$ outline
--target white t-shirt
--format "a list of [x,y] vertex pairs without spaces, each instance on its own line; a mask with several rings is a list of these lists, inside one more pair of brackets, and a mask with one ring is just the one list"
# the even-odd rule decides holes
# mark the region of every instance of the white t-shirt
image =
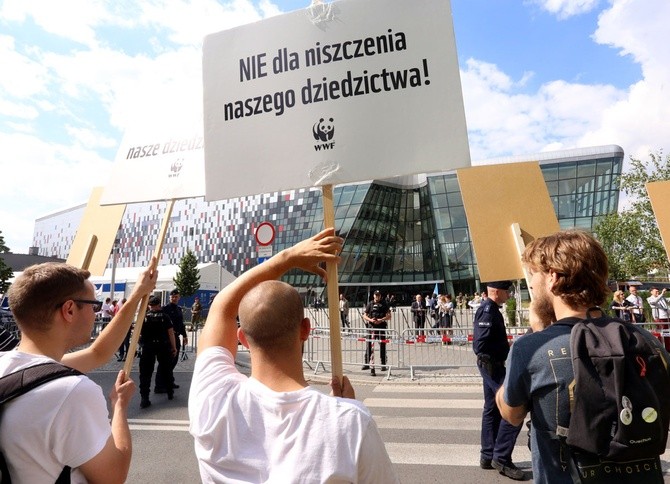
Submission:
[[230,352],[223,347],[211,347],[199,354],[196,361],[189,398],[190,432],[195,440],[195,450],[199,463],[202,482],[210,483],[239,483],[243,482],[270,483],[393,483],[398,481],[376,425],[369,412],[363,404],[355,400],[331,397],[309,387],[294,392],[275,392],[256,380],[239,373]]
[[[87,483],[86,479],[77,468],[97,455],[104,447],[111,433],[106,401],[101,388],[86,376],[67,376],[44,384],[11,401],[4,405],[0,427],[0,447],[6,458],[13,484],[29,484],[55,482],[65,466],[72,467],[71,483]],[[53,362],[51,358],[23,353],[18,351],[0,352],[0,376],[40,363]]]

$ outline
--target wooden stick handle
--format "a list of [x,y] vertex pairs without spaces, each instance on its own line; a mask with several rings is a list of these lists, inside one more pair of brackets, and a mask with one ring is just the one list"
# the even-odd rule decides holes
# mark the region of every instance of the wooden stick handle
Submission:
[[[141,300],[129,348],[127,354],[127,358],[123,368],[127,378],[129,378],[131,371],[141,331],[145,316],[150,294],[146,294]],[[168,201],[166,209],[154,252],[155,261],[151,266],[152,271],[156,270],[159,261],[175,200],[173,199]]]
[[[330,328],[331,366],[332,375],[341,379],[343,374],[342,352],[341,345],[341,332],[339,310],[339,296],[337,264],[333,262],[326,263],[327,280],[328,308],[329,312]],[[334,227],[335,223],[333,197],[333,187],[331,184],[322,186],[324,218],[324,227]]]

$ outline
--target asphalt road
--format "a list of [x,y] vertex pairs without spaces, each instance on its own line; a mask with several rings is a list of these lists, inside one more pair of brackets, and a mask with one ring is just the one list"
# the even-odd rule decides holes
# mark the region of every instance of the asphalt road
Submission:
[[[357,380],[354,384],[358,399],[366,404],[374,416],[398,476],[403,483],[510,483],[509,479],[492,470],[482,470],[478,467],[480,423],[482,399],[480,385],[457,383],[447,384],[388,380],[378,377]],[[129,416],[133,441],[133,457],[128,483],[198,483],[200,479],[191,436],[188,432],[187,400],[193,360],[189,360],[179,364],[175,377],[180,386],[171,402],[164,394],[151,396],[152,406],[147,409],[139,409],[139,395],[136,394],[129,410]],[[521,432],[513,457],[517,465],[528,470],[528,483],[531,479],[530,454],[526,445],[526,432]],[[92,373],[90,377],[102,386],[106,394],[115,379],[117,366],[113,361],[104,370]],[[313,377],[312,384],[325,392],[330,391],[322,378]],[[138,376],[134,371],[132,378],[137,382]],[[666,453],[665,468],[669,467]]]

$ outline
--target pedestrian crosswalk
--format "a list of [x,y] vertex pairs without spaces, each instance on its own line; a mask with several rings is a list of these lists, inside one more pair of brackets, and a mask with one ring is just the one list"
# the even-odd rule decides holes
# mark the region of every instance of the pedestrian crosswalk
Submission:
[[[453,482],[489,482],[496,477],[494,472],[481,470],[479,466],[480,448],[481,411],[483,404],[481,385],[396,385],[383,383],[375,387],[372,394],[363,400],[372,413],[385,443],[387,451],[403,482],[431,482],[431,476],[444,475],[442,470],[452,472],[456,468],[461,468],[464,480],[457,479]],[[531,469],[531,457],[523,431],[518,440],[513,457],[518,466]],[[403,467],[408,467],[408,475],[404,475]],[[418,473],[424,476],[420,480]]]
[[[455,483],[476,482],[511,482],[495,471],[479,469],[480,447],[481,415],[483,404],[482,385],[419,385],[415,384],[399,385],[384,382],[378,385],[362,400],[373,415],[384,441],[388,453],[402,482],[451,482]],[[528,435],[524,428],[518,438],[512,458],[515,464],[526,471],[528,479],[532,479],[531,453],[528,446]],[[666,475],[665,482],[670,482],[670,453],[666,453],[661,459]]]

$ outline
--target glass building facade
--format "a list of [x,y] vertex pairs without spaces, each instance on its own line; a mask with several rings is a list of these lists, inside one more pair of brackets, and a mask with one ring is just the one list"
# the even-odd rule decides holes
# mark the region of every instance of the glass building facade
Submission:
[[[414,293],[432,293],[437,283],[441,293],[471,293],[479,288],[477,267],[460,190],[455,171],[337,186],[334,191],[336,229],[345,240],[339,271],[339,286],[355,306],[368,300],[370,291],[379,288],[382,292],[394,294],[400,303],[408,303]],[[255,227],[267,220],[275,225],[277,234],[272,248],[275,253],[319,231],[323,225],[322,193],[317,189],[301,189],[206,203],[202,198],[179,200],[174,206],[160,264],[178,264],[187,249],[191,249],[201,262],[218,262],[228,271],[237,275],[259,263],[258,248],[254,236]],[[491,164],[538,161],[561,227],[591,229],[603,216],[617,211],[619,192],[618,184],[624,153],[620,147],[612,145],[489,160],[475,164]],[[119,233],[119,267],[148,265],[166,204],[153,202],[127,206]],[[66,258],[85,207],[83,205],[36,220],[34,242],[39,254]],[[325,288],[316,276],[295,271],[287,274],[284,280],[316,297],[325,295]]]

